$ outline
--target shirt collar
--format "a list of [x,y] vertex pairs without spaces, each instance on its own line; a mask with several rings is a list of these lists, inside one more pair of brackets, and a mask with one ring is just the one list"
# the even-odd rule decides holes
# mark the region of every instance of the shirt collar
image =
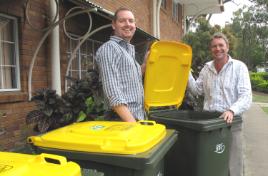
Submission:
[[117,36],[114,35],[110,37],[110,40],[112,40],[118,43],[121,43],[128,44],[130,43],[121,38]]
[[[214,71],[216,74],[216,70],[214,65],[214,61],[213,60],[206,63],[206,64],[210,70]],[[223,69],[228,65],[232,63],[233,63],[234,59],[232,59],[232,58],[229,54],[228,56],[228,60],[226,64],[224,65]]]
[[131,44],[127,41],[117,36],[114,35],[110,37],[110,40],[117,42],[120,46],[124,48],[128,51],[132,48],[133,48],[133,45]]

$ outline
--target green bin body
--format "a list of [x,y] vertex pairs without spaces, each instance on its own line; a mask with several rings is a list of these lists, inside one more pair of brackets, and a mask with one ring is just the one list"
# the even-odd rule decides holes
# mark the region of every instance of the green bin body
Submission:
[[160,111],[150,114],[150,118],[158,123],[164,124],[167,128],[176,129],[179,133],[179,138],[167,154],[165,160],[165,175],[172,176],[228,176],[228,170],[231,135],[231,129],[233,125],[241,124],[242,120],[240,116],[235,116],[234,120],[232,124],[227,124],[222,118],[218,118],[222,113],[207,112],[187,111],[170,110],[168,111]]
[[45,152],[58,155],[65,156],[68,160],[73,161],[79,164],[82,170],[84,176],[147,176],[164,176],[164,158],[167,153],[170,149],[175,143],[177,139],[177,132],[174,130],[167,130],[167,133],[164,139],[149,150],[145,152],[136,154],[117,154],[99,153],[83,152],[66,150],[51,148],[42,147],[36,146],[33,143],[32,146],[35,152],[40,153]]

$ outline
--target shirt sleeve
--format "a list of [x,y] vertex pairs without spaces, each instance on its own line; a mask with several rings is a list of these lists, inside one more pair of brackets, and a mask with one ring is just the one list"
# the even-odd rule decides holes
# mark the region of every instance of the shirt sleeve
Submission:
[[96,59],[100,74],[103,87],[104,94],[105,94],[108,100],[109,105],[112,107],[124,104],[127,104],[123,95],[124,95],[121,91],[120,77],[118,65],[118,62],[120,62],[120,56],[117,54],[115,54],[119,52],[113,52],[117,49],[111,45],[106,44],[106,46],[99,49],[96,56]]
[[194,95],[202,95],[204,91],[203,86],[203,81],[204,75],[203,77],[204,73],[204,68],[203,68],[200,73],[198,78],[196,81],[195,79],[192,75],[190,71],[188,82],[188,83],[187,87],[190,92]]
[[237,68],[238,80],[237,84],[238,88],[238,98],[236,102],[232,104],[233,105],[229,108],[234,112],[234,115],[241,115],[244,111],[248,110],[251,105],[252,101],[252,95],[251,84],[248,70],[245,64],[242,64],[238,70]]

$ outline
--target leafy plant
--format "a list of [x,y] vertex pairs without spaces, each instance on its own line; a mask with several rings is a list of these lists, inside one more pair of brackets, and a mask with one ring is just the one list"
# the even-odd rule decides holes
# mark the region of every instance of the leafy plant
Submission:
[[55,90],[47,89],[42,89],[37,91],[31,100],[37,102],[37,109],[32,111],[28,113],[26,120],[27,124],[35,123],[35,130],[40,132],[44,132],[64,126],[74,122],[78,122],[90,120],[94,120],[103,114],[103,103],[101,98],[100,89],[101,85],[98,80],[98,73],[95,71],[89,71],[84,79],[79,80],[74,78],[69,78],[73,83],[66,93],[61,96],[61,97],[57,95]]
[[64,114],[65,109],[64,111],[63,101],[61,97],[57,95],[55,90],[45,89],[41,89],[36,91],[35,95],[33,96],[32,101],[35,101],[37,104],[37,110],[34,110],[28,113],[26,120],[27,125],[28,124],[32,123],[36,123],[35,130],[37,131],[44,132],[49,130],[50,129],[54,129],[58,127],[62,126],[62,118]]
[[252,89],[258,91],[268,93],[268,83],[267,76],[268,74],[264,72],[257,73],[253,72],[252,73],[251,71],[250,76],[252,87]]

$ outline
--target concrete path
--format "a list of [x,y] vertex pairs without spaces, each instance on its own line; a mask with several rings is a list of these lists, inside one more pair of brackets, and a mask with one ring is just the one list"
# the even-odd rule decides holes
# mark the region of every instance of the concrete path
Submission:
[[245,172],[245,176],[267,176],[268,174],[268,115],[261,109],[261,105],[262,106],[268,107],[268,104],[257,103],[253,103],[251,107],[244,115],[244,150],[245,166],[244,170]]

